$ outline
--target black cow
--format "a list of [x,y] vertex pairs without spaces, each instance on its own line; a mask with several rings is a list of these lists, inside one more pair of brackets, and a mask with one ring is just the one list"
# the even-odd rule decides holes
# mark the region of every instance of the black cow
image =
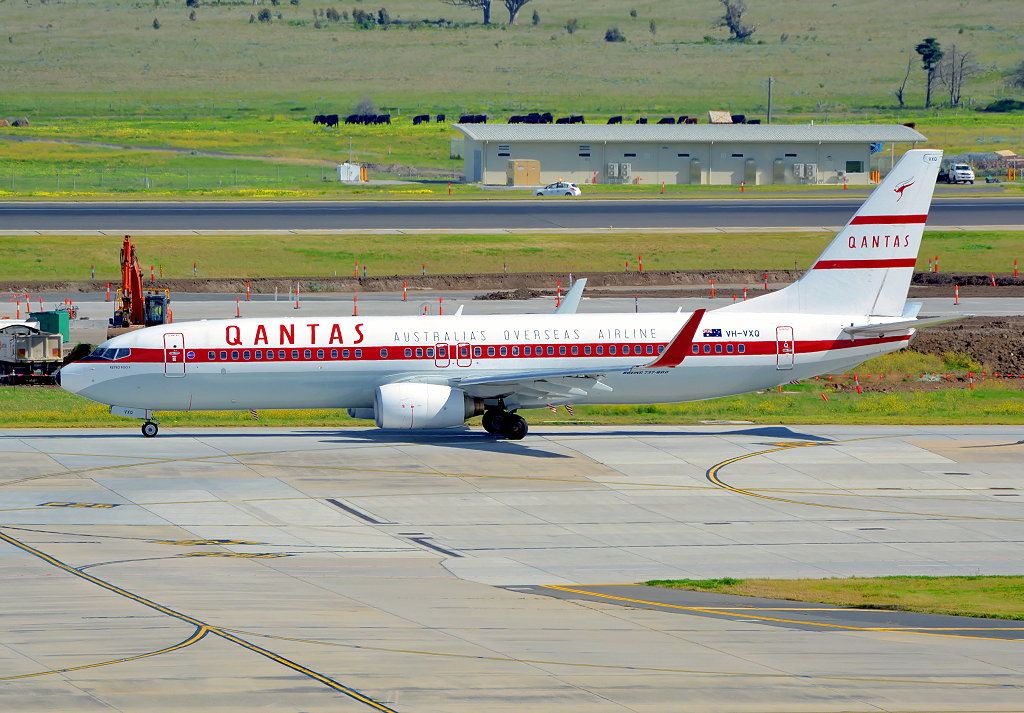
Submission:
[[486,114],[467,114],[461,116],[459,123],[487,123],[488,118]]
[[435,122],[438,123],[444,123],[446,120],[446,115],[444,114],[437,114],[436,117]]
[[509,119],[508,124],[518,124],[523,123],[523,115],[512,115]]
[[326,126],[330,127],[334,127],[338,126],[339,122],[339,114],[329,114],[325,116]]
[[684,123],[686,124],[693,125],[698,124],[698,119],[695,117],[687,117]]
[[572,115],[569,117],[570,121],[569,123],[576,124],[584,124],[585,122],[583,115]]
[[571,122],[571,117],[560,117],[555,120],[554,124],[570,124]]
[[746,115],[731,115],[732,123],[735,124],[743,124],[747,123]]
[[761,124],[761,120],[759,119],[748,119],[747,124],[757,125]]
[[354,114],[349,114],[344,120],[344,124],[356,124],[361,123],[360,119],[362,115]]
[[673,124],[677,123],[673,117],[663,117],[657,123],[660,125]]
[[609,118],[607,122],[608,125],[615,124],[623,124],[623,117],[620,115],[614,116]]
[[553,117],[550,112],[546,112],[541,115],[541,123],[549,124],[553,123]]
[[316,114],[313,120],[313,125],[326,125],[326,119],[325,115],[321,114]]
[[418,125],[422,123],[429,123],[430,119],[429,114],[418,115],[413,117],[413,124]]
[[646,117],[641,117],[636,120],[635,124],[641,124],[645,125],[648,124],[648,118]]
[[683,116],[679,116],[676,122],[678,124],[684,124],[686,123],[688,118],[690,118],[686,115],[681,115]]

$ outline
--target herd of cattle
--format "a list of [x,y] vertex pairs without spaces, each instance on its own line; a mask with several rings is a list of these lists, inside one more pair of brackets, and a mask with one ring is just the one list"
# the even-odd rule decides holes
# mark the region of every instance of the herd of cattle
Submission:
[[[585,124],[585,117],[581,115],[571,115],[555,119],[550,112],[533,112],[526,114],[513,115],[508,119],[508,124]],[[391,124],[391,114],[351,114],[343,118],[344,124],[367,125]],[[335,128],[342,120],[338,114],[316,114],[312,124]],[[663,117],[656,122],[660,125],[675,124],[698,124],[698,117],[683,115],[678,117]],[[488,114],[462,114],[459,119],[459,124],[487,123]],[[746,115],[731,115],[732,124],[760,124],[760,119],[747,119]],[[412,124],[417,125],[431,122],[431,114],[420,114],[412,117]],[[623,115],[609,117],[607,124],[623,124]],[[447,119],[446,114],[437,114],[434,118],[434,123],[444,123]],[[648,117],[640,117],[635,120],[634,124],[649,124]]]

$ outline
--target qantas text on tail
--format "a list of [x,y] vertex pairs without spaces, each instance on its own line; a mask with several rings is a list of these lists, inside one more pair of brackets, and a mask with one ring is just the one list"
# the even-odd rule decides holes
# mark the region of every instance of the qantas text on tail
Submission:
[[457,426],[481,413],[486,431],[522,439],[528,427],[517,410],[565,404],[633,404],[699,400],[751,391],[820,374],[845,370],[873,356],[905,347],[917,327],[940,320],[920,320],[906,299],[941,158],[939,150],[911,150],[900,161],[800,280],[777,292],[712,311],[686,313],[582,315],[564,312],[548,315],[255,319],[191,322],[142,329],[110,339],[83,360],[64,367],[58,375],[63,388],[112,407],[112,412],[144,419],[143,434],[156,435],[153,410],[347,408],[354,416],[372,418],[383,428],[425,429]]

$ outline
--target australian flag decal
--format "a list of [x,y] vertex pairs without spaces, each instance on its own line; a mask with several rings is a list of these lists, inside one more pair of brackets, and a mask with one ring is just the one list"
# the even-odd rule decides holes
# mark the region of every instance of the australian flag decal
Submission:
[[704,329],[703,332],[703,337],[707,338],[708,337],[722,337],[722,329]]

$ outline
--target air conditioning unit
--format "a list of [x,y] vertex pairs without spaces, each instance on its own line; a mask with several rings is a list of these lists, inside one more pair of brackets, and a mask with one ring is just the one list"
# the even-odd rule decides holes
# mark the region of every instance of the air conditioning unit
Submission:
[[799,178],[804,178],[805,168],[805,164],[801,163],[793,163],[793,173],[794,177]]
[[805,164],[805,178],[812,180],[816,178],[817,174],[817,164]]
[[620,177],[623,179],[629,179],[632,173],[632,168],[631,163],[621,163],[620,166]]
[[619,169],[620,168],[618,163],[607,163],[607,176],[610,178],[619,178]]

